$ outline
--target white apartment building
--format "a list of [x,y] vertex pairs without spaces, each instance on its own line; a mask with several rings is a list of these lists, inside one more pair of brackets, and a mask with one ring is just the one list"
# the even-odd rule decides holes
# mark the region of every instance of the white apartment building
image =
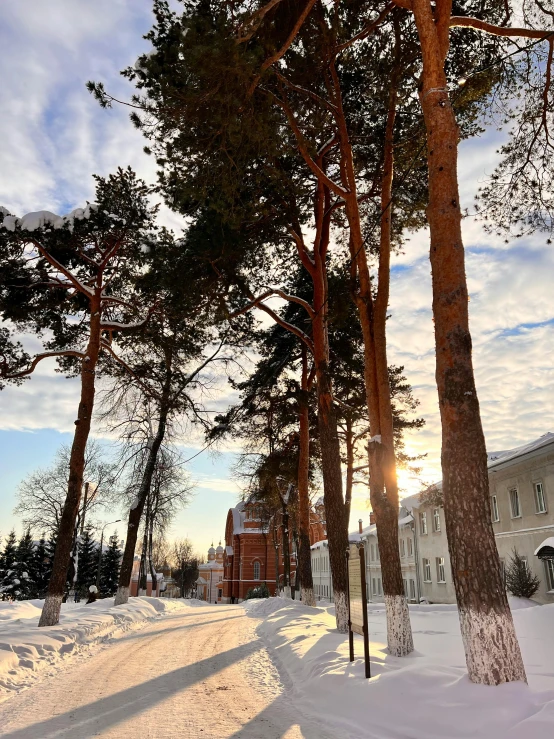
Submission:
[[[547,433],[531,443],[506,451],[489,454],[489,474],[491,519],[503,568],[508,564],[514,549],[524,558],[529,568],[540,580],[540,587],[534,598],[541,603],[554,603],[554,433]],[[441,483],[437,483],[421,493],[402,500],[399,512],[399,546],[405,594],[410,602],[455,603],[455,594],[448,552]],[[370,525],[364,529],[359,523],[359,531],[349,535],[364,543],[368,600],[383,601],[383,593],[380,558],[375,524],[370,520]],[[330,570],[324,583],[330,589]]]
[[333,596],[332,580],[331,575],[328,542],[327,540],[322,540],[311,546],[311,557],[312,575],[314,587],[314,593],[317,600],[324,599],[332,600]]

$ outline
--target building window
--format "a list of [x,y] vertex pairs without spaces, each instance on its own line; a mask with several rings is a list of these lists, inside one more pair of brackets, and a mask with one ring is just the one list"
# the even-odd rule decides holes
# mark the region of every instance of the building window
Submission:
[[529,568],[528,559],[526,556],[522,556],[521,559],[528,573],[530,572]]
[[400,539],[400,547],[401,557],[405,557],[405,541],[402,537],[402,539]]
[[382,583],[381,578],[378,578],[378,595],[381,596],[382,594]]
[[434,508],[433,511],[433,528],[435,532],[440,532],[441,530],[440,515],[440,509],[438,508]]
[[549,591],[554,591],[554,560],[550,559],[546,559],[544,562],[546,573],[546,578],[547,586]]
[[376,544],[376,557],[377,561],[380,561],[380,554],[378,544]]
[[536,482],[532,485],[534,486],[535,504],[535,509],[537,514],[542,513],[546,513],[547,511],[546,501],[542,482]]
[[410,536],[407,540],[407,549],[408,555],[409,557],[413,556],[413,541],[411,537]]
[[373,595],[377,595],[377,589],[376,578],[372,578],[372,591]]
[[423,558],[422,563],[423,561],[423,576],[424,582],[431,582],[431,564],[429,559]]
[[445,576],[445,562],[444,557],[439,557],[441,558],[436,558],[437,576],[437,582],[442,583],[446,583]]
[[497,500],[497,496],[493,494],[490,498],[491,518],[492,522],[497,522],[500,520]]
[[408,593],[407,586],[407,582],[404,578],[403,580],[403,587],[405,596],[407,597]]
[[260,578],[260,562],[255,560],[254,565],[254,580],[259,580]]
[[509,490],[511,510],[511,518],[517,518],[521,517],[521,511],[520,504],[519,493],[517,488],[513,488]]
[[370,561],[374,561],[375,559],[375,548],[373,544],[371,544],[370,549]]
[[415,602],[416,598],[415,585],[415,581],[411,578],[409,582],[410,588],[410,599]]
[[421,512],[420,515],[420,533],[425,536],[428,532],[427,527],[427,516],[426,512]]

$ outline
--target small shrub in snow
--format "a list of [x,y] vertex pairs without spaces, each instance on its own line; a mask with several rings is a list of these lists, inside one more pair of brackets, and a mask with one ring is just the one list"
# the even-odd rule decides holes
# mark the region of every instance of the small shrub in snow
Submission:
[[537,591],[540,585],[540,580],[529,569],[526,561],[519,554],[514,547],[510,562],[506,568],[506,587],[513,596],[523,598],[531,598]]
[[264,583],[259,586],[249,589],[246,594],[245,599],[247,600],[255,598],[269,598],[270,594],[266,583]]

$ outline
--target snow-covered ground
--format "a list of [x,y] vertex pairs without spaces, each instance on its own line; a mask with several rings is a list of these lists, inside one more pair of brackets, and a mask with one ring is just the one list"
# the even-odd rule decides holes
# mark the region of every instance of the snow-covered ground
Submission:
[[472,685],[467,678],[456,606],[424,605],[410,607],[416,652],[406,658],[392,658],[385,651],[385,610],[380,604],[369,604],[372,679],[364,679],[361,637],[355,637],[356,662],[348,663],[348,638],[335,632],[333,606],[327,603],[312,609],[290,600],[272,598],[231,606],[208,606],[200,602],[133,597],[127,606],[114,607],[111,600],[89,605],[65,604],[60,626],[37,629],[40,601],[0,605],[0,663],[5,699],[0,705],[0,734],[7,739],[52,739],[201,737],[209,739],[486,739],[545,739],[554,735],[554,605],[538,606],[526,600],[511,603],[530,683],[494,687]]
[[95,646],[119,638],[129,630],[141,628],[153,620],[157,620],[167,614],[187,607],[192,601],[187,601],[141,597],[131,599],[127,605],[114,607],[114,599],[103,599],[87,605],[83,603],[66,603],[62,605],[60,624],[54,627],[36,628],[44,601],[34,600],[16,602],[0,602],[0,701],[5,700],[9,695],[35,683],[38,677],[45,675],[53,675],[71,656],[88,654]]
[[395,658],[387,655],[384,607],[377,603],[368,606],[372,679],[364,679],[362,638],[355,635],[356,662],[348,661],[348,640],[334,630],[333,608],[329,605],[314,609],[276,598],[244,604],[250,615],[264,618],[258,628],[279,668],[294,685],[291,697],[300,712],[324,718],[337,737],[370,737],[374,739],[508,739],[543,739],[554,736],[554,605],[539,606],[530,601],[512,600],[512,608],[530,685],[521,683],[490,687],[472,684],[467,677],[456,607],[452,605],[425,605],[409,607],[416,651],[407,658]]

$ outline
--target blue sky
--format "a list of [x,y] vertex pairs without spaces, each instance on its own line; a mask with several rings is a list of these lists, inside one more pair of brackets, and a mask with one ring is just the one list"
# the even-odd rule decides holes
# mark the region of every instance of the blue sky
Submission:
[[[141,151],[145,141],[129,122],[126,109],[102,110],[84,88],[88,79],[103,81],[112,94],[127,99],[132,89],[118,73],[149,47],[142,37],[152,23],[150,0],[24,0],[3,3],[0,30],[0,203],[18,215],[43,208],[64,214],[93,195],[92,173],[105,174],[129,164],[150,183],[155,181],[154,163]],[[484,233],[478,222],[466,218],[464,225],[476,380],[489,450],[510,448],[554,430],[554,298],[552,287],[554,252],[541,236],[508,244]],[[393,261],[389,331],[389,361],[404,366],[428,425],[407,441],[408,451],[427,454],[422,477],[428,482],[440,477],[440,429],[435,385],[428,234],[424,231],[411,236],[404,253]],[[37,374],[21,388],[10,388],[0,393],[0,533],[19,523],[12,516],[15,491],[20,480],[34,468],[48,465],[60,443],[70,441],[78,391],[75,381],[68,381],[44,363]],[[173,527],[172,536],[190,535],[199,550],[205,550],[213,540],[223,537],[226,512],[236,500],[239,491],[229,472],[235,453],[230,448],[216,458],[204,453],[190,463],[191,474],[198,484],[192,505],[180,514]],[[494,168],[499,135],[495,132],[461,145],[460,180],[463,207],[471,206],[477,187]],[[354,501],[352,521],[368,518],[367,492],[359,487]],[[162,207],[161,219],[177,230],[183,227],[182,220]],[[406,493],[416,492],[420,482],[400,475]],[[182,439],[186,454],[199,451],[195,440]],[[227,389],[221,388],[218,402],[224,406]]]

